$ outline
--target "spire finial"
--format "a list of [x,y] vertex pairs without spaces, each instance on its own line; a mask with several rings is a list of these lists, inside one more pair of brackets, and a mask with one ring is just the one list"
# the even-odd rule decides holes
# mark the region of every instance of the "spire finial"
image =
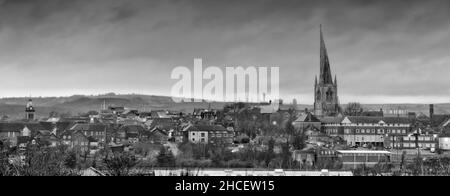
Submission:
[[322,28],[322,24],[320,24],[320,35],[322,41],[323,39],[323,35]]
[[322,84],[331,84],[333,83],[332,78],[330,66],[327,51],[324,39],[322,30],[322,26],[320,26],[320,72],[319,83]]

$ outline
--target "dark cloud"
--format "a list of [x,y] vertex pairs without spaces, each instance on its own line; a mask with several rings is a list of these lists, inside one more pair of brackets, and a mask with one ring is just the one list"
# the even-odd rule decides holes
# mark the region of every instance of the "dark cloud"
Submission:
[[[77,93],[98,91],[141,92],[160,94],[168,94],[173,83],[169,78],[172,69],[178,65],[191,66],[194,57],[202,57],[207,65],[281,66],[281,94],[287,99],[296,98],[302,102],[312,103],[312,83],[319,70],[318,63],[319,59],[318,26],[323,24],[333,72],[338,75],[340,95],[343,101],[374,101],[366,96],[382,96],[381,102],[388,102],[398,97],[430,96],[425,101],[433,101],[450,97],[449,79],[445,76],[450,70],[448,65],[450,44],[450,1],[444,0],[423,1],[419,0],[343,0],[335,1],[313,0],[304,1],[294,0],[226,0],[151,0],[2,0],[0,4],[0,72],[7,73],[1,80],[2,96],[38,94],[72,94],[71,88]],[[132,76],[139,82],[124,84],[115,78],[124,78]],[[54,83],[59,80],[63,86]]]
[[131,18],[137,15],[139,11],[139,10],[128,3],[126,4],[120,5],[116,7],[113,8],[113,12],[116,12],[111,20],[114,22],[125,20],[129,18]]

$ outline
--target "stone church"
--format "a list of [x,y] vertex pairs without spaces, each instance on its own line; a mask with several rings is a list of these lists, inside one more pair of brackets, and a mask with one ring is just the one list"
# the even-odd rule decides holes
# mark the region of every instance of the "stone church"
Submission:
[[315,116],[320,117],[335,116],[339,114],[340,110],[339,100],[338,98],[337,79],[335,75],[334,82],[332,77],[329,59],[322,32],[322,27],[320,27],[320,74],[319,79],[315,78],[315,88],[314,93],[315,91],[314,112]]

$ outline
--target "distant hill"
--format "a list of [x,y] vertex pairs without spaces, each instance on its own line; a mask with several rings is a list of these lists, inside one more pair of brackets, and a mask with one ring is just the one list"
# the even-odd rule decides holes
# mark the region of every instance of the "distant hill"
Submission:
[[[106,103],[107,106],[121,106],[142,111],[149,111],[153,110],[166,109],[191,113],[196,108],[209,108],[209,103],[177,103],[173,102],[172,98],[167,96],[160,96],[133,94],[124,94],[120,95],[112,93],[101,95],[76,95],[68,97],[33,97],[33,103],[36,109],[37,118],[48,117],[49,113],[53,111],[61,114],[68,113],[74,115],[87,112],[93,110],[97,111],[101,109],[102,104]],[[24,117],[24,112],[25,106],[29,98],[25,97],[18,97],[16,98],[4,98],[0,99],[0,116],[7,115],[11,118],[16,119],[20,119]],[[380,110],[380,108],[399,108],[418,113],[422,112],[428,116],[429,110],[429,106],[426,104],[367,104],[363,106],[365,110]],[[444,104],[435,104],[435,114],[450,114],[450,103]],[[222,109],[226,103],[219,103],[215,102],[210,104],[213,109]],[[297,109],[303,109],[307,108],[312,109],[312,105],[303,105],[298,104]],[[285,105],[281,108],[288,108],[292,105]]]
[[[119,95],[109,93],[111,94],[91,96],[76,95],[68,97],[32,97],[34,107],[35,106],[37,118],[48,117],[49,113],[53,111],[61,114],[64,113],[69,113],[73,115],[81,113],[85,113],[92,110],[99,111],[104,103],[108,106],[121,106],[132,109],[138,109],[141,111],[147,111],[165,109],[187,112],[192,112],[196,108],[205,108],[209,107],[209,103],[175,103],[171,97],[133,94]],[[16,119],[23,119],[25,106],[29,98],[27,97],[19,97],[17,98],[4,98],[0,99],[0,116],[7,115],[11,118]],[[216,109],[222,109],[226,103],[211,103],[211,108]]]

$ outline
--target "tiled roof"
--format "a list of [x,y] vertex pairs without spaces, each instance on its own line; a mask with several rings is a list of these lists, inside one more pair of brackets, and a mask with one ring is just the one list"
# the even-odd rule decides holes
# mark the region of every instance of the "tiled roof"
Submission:
[[64,130],[68,129],[71,124],[70,122],[58,122],[54,124],[50,122],[35,122],[31,123],[25,122],[10,122],[6,123],[0,123],[0,132],[17,132],[21,131],[26,127],[34,134],[38,133],[40,131],[53,131],[55,127],[56,127],[58,135],[64,131]]
[[341,123],[344,118],[342,117],[324,117],[320,119],[321,122],[327,124],[337,124]]
[[37,135],[45,136],[49,136],[53,133],[51,131],[45,130],[41,130],[37,132],[39,134]]
[[122,131],[126,131],[127,133],[132,132],[136,133],[140,133],[146,130],[143,126],[139,125],[124,125],[126,126],[121,126],[119,129]]
[[76,124],[69,130],[76,131],[105,131],[107,129],[107,125],[105,124]]
[[436,127],[440,125],[445,121],[449,119],[450,119],[450,115],[433,115],[432,119],[431,120],[431,125],[432,127]]
[[450,127],[450,119],[448,119],[444,121],[438,126],[444,128],[446,127]]
[[62,131],[68,129],[69,129],[72,124],[71,122],[57,122],[56,125],[57,129]]
[[225,127],[218,125],[195,125],[190,127],[189,126],[188,131],[228,131]]
[[0,132],[16,132],[20,131],[25,127],[25,123],[0,123]]
[[320,120],[315,117],[315,116],[310,113],[306,113],[308,114],[303,114],[298,118],[296,118],[298,119],[294,121],[298,122],[321,122]]
[[7,122],[9,123],[0,123],[0,132],[15,132],[20,131],[26,127],[31,131],[34,132],[36,132],[40,130],[51,130],[53,129],[52,126],[48,126],[47,123],[43,122],[35,123],[17,122],[11,122],[13,123]]
[[364,116],[371,116],[382,117],[383,115],[383,111],[363,111],[362,114]]
[[168,135],[165,131],[159,128],[156,128],[152,130],[151,131],[152,134],[156,134],[159,133],[164,135]]
[[60,136],[65,136],[63,135],[67,136],[71,135],[75,132],[74,131],[68,130],[65,131],[60,134]]
[[362,123],[372,124],[376,124],[382,121],[388,124],[398,124],[396,123],[403,124],[408,124],[413,123],[414,119],[412,119],[405,117],[377,117],[359,116],[349,116],[348,119],[353,123],[357,123],[364,124]]
[[385,123],[392,124],[398,123],[405,124],[410,124],[414,123],[414,119],[406,117],[383,117],[382,119]]
[[166,129],[167,130],[171,129],[175,129],[177,124],[174,120],[170,119],[158,118],[160,119],[156,118],[158,119],[153,119],[149,127],[152,129],[158,127],[162,129]]
[[170,116],[168,116],[166,111],[151,111],[151,117],[156,118],[170,118]]

